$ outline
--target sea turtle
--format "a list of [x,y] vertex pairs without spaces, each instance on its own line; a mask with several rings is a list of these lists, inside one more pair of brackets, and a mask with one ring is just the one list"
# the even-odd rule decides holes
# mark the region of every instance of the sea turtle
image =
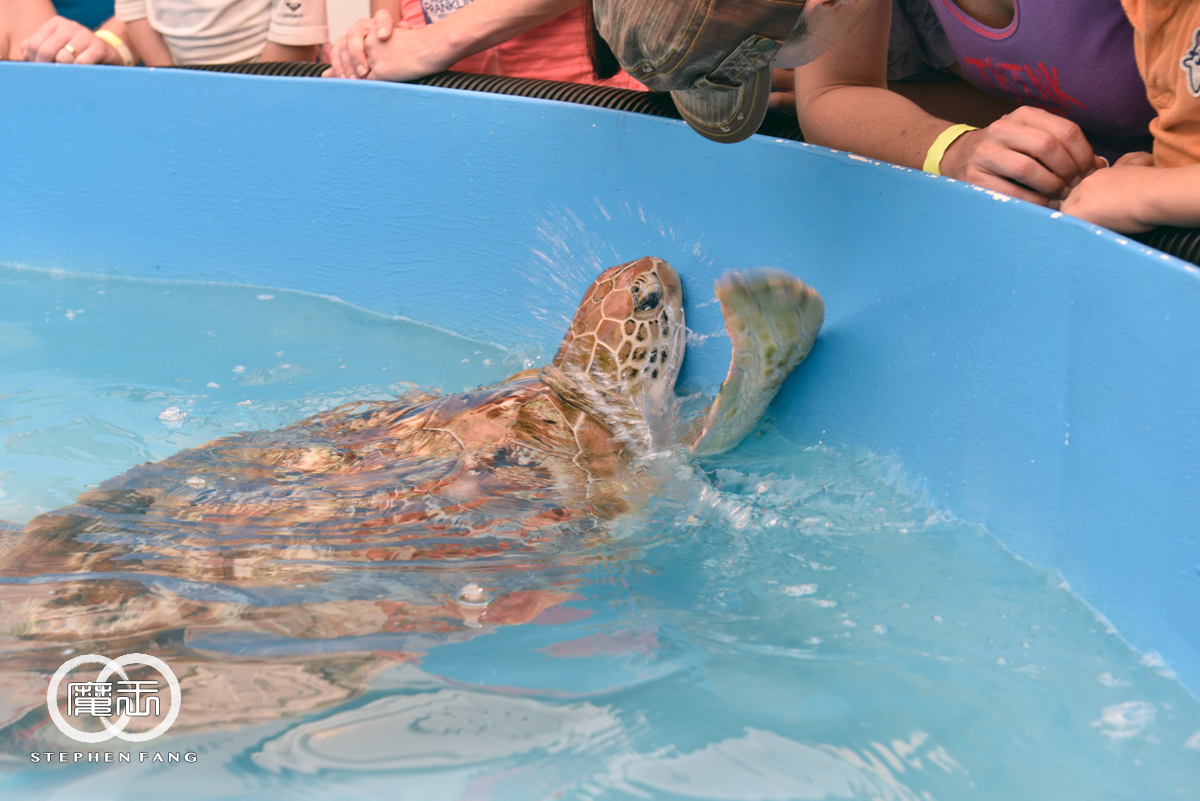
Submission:
[[[648,257],[607,269],[589,287],[551,364],[475,392],[344,405],[277,431],[236,434],[130,470],[79,496],[75,505],[34,517],[0,565],[0,662],[29,694],[9,708],[23,708],[19,736],[42,730],[45,713],[45,678],[72,648],[87,653],[152,653],[172,665],[190,699],[179,725],[259,721],[341,702],[363,691],[370,676],[386,665],[413,659],[437,645],[473,637],[483,628],[586,614],[562,605],[574,597],[569,571],[610,519],[645,501],[655,482],[637,461],[646,448],[664,446],[664,432],[654,426],[670,407],[685,347],[682,286],[667,262]],[[762,270],[722,276],[715,288],[734,349],[728,374],[711,408],[676,435],[674,447],[710,455],[732,447],[752,429],[788,374],[809,353],[824,318],[818,293],[782,271]],[[460,585],[473,569],[486,572],[485,585]]]
[[[662,259],[648,257],[606,269],[589,287],[551,364],[516,374],[500,385],[456,395],[347,404],[277,431],[236,434],[135,468],[80,495],[76,505],[40,515],[28,524],[21,546],[7,558],[7,571],[45,573],[47,555],[57,554],[55,571],[145,570],[207,580],[269,581],[278,577],[281,561],[301,562],[312,571],[317,560],[383,562],[476,557],[576,536],[638,504],[653,488],[634,466],[637,451],[649,446],[654,418],[670,404],[685,349],[683,292],[677,272]],[[811,351],[825,312],[820,294],[778,269],[724,275],[715,286],[733,349],[728,374],[711,408],[682,433],[682,446],[696,454],[715,454],[736,445],[756,424],[788,374]]]

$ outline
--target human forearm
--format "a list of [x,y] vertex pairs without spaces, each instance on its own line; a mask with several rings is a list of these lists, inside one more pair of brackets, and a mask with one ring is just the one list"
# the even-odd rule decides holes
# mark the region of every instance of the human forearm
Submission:
[[944,81],[922,82],[892,82],[887,85],[890,90],[910,100],[927,113],[944,120],[951,120],[956,123],[964,123],[980,128],[986,127],[1004,115],[1016,110],[1016,104],[995,97],[984,92],[962,79]]
[[261,62],[316,62],[317,45],[284,45],[269,41],[265,45],[260,58]]
[[580,4],[581,0],[477,0],[432,23],[415,27],[408,21],[395,22],[392,14],[383,8],[368,20],[359,20],[333,45],[331,56],[331,68],[325,75],[337,78],[367,78],[396,81],[410,80],[446,70],[458,61],[506,41],[546,22]]
[[1098,170],[1073,189],[1062,205],[1063,212],[1115,230],[1128,233],[1144,232],[1158,226],[1200,227],[1200,165],[1171,168],[1155,168],[1149,152],[1124,155],[1112,168]]
[[370,0],[369,7],[370,16],[381,10],[387,10],[395,20],[401,20],[403,16],[402,11],[402,0]]
[[805,86],[801,68],[797,70],[797,113],[806,141],[920,169],[929,148],[940,133],[955,122],[941,119],[926,112],[905,97],[878,86],[848,85],[829,87],[816,92]]
[[580,4],[581,0],[476,0],[433,24],[425,27],[427,58],[432,72],[443,70],[460,60],[497,45],[536,27],[562,14]]
[[927,113],[913,102],[887,89],[887,52],[892,6],[890,0],[873,0],[864,17],[849,35],[818,59],[794,70],[798,119],[807,141],[917,168],[921,167],[926,152],[938,135],[952,123]]
[[174,66],[174,60],[162,36],[151,27],[147,19],[143,18],[125,22],[126,41],[130,48],[140,55],[142,62],[147,66]]
[[1150,225],[1168,225],[1182,227],[1200,227],[1200,164],[1182,167],[1168,168],[1156,168],[1143,196],[1138,203],[1140,207],[1138,213],[1142,221]]

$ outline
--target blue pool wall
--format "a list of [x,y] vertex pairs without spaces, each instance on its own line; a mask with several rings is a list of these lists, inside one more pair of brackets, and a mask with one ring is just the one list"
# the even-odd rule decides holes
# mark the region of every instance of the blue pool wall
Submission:
[[542,356],[551,354],[579,295],[599,268],[648,254],[669,259],[685,278],[690,328],[702,335],[689,351],[682,380],[687,388],[717,389],[730,349],[721,327],[711,281],[724,270],[774,265],[800,275],[823,293],[829,313],[821,341],[772,406],[777,427],[797,442],[860,446],[897,458],[909,479],[957,517],[983,525],[1019,556],[1059,573],[1139,651],[1158,654],[1194,693],[1200,692],[1200,279],[1198,269],[1088,224],[948,180],[807,145],[755,136],[737,146],[708,143],[679,122],[581,106],[423,87],[121,68],[0,63],[0,263],[95,274],[240,283],[315,292]]

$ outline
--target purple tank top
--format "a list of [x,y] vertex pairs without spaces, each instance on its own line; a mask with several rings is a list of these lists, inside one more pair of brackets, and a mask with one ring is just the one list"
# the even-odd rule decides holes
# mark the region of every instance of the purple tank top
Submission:
[[1014,0],[1014,19],[1004,30],[987,27],[966,14],[953,0],[932,0],[932,5],[948,37],[965,78],[980,89],[1002,99],[1041,108],[1076,122],[1088,135],[1097,152],[1111,159],[1131,150],[1150,150],[1152,143],[1148,127],[1155,114],[1147,99],[1145,86],[1138,72],[1134,52],[1134,33],[1118,0]]

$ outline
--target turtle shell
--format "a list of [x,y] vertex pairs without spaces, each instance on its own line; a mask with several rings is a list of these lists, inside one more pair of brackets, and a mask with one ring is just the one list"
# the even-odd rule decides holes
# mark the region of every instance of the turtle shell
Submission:
[[314,571],[321,564],[475,558],[521,549],[558,548],[564,539],[589,535],[599,523],[627,510],[635,482],[627,449],[600,420],[574,407],[534,376],[523,376],[499,386],[447,397],[347,404],[277,431],[236,434],[133,469],[81,495],[75,505],[38,516],[25,529],[29,535],[7,561],[7,569],[24,575],[82,569],[92,573],[141,569],[203,580],[274,580],[287,562]]

